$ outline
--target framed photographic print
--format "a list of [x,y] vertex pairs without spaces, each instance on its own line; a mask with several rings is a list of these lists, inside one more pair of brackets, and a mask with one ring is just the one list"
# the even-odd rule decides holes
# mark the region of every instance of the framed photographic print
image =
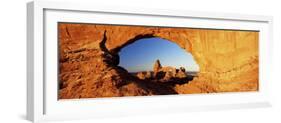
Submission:
[[35,1],[27,4],[27,69],[27,96],[27,113],[28,119],[35,122],[45,120],[76,119],[95,117],[102,117],[119,116],[135,114],[161,113],[170,112],[242,108],[263,107],[271,106],[266,97],[269,93],[271,79],[270,74],[272,38],[272,17],[269,16],[200,12],[173,10],[154,10],[130,8],[95,6],[89,2],[71,2]]

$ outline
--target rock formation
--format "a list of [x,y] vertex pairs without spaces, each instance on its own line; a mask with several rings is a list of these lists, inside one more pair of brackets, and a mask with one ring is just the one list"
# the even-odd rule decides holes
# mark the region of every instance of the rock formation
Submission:
[[159,59],[158,58],[154,64],[153,73],[154,71],[154,78],[156,75],[162,67],[162,66]]
[[179,71],[177,71],[175,77],[179,78],[183,78],[187,77],[185,69],[186,68],[180,67],[181,68],[177,70]]
[[136,76],[140,79],[143,80],[147,79],[146,78],[146,76],[144,72],[138,72]]
[[169,81],[173,79],[173,78],[177,78],[182,79],[180,78],[185,78],[187,77],[186,72],[184,67],[181,67],[178,69],[175,68],[170,66],[162,66],[160,62],[160,60],[156,60],[155,64],[154,65],[154,72],[153,70],[155,77],[154,75],[154,79],[164,81]]
[[169,66],[166,66],[162,67],[159,71],[167,72],[171,72],[172,76],[174,76],[175,77],[177,73],[177,69],[173,67]]
[[185,73],[186,71],[184,67],[180,67],[179,69],[180,71]]
[[142,80],[148,79],[152,79],[153,77],[151,72],[149,71],[145,71],[147,72],[138,72],[136,75],[136,77]]
[[153,77],[151,71],[147,71],[145,75],[146,80],[147,79],[151,79]]
[[[197,77],[187,84],[179,85],[175,86],[175,91],[182,94],[189,93],[229,92],[246,91],[258,91],[258,76],[259,66],[258,48],[259,32],[251,31],[219,30],[202,29],[174,28],[131,26],[102,25],[90,24],[82,24],[58,23],[59,49],[59,79],[60,85],[59,98],[83,98],[136,95],[150,95],[157,94],[156,90],[153,92],[136,80],[130,77],[129,72],[118,66],[119,60],[118,52],[124,47],[141,38],[154,37],[159,37],[173,42],[177,44],[187,52],[190,52],[199,66],[200,70]],[[160,64],[157,64],[154,70],[158,71]]]
[[[167,71],[166,73],[165,71],[165,75],[163,79],[162,77],[162,81],[169,81],[173,79],[174,77],[173,73],[171,71]],[[160,79],[160,81],[161,81],[161,80]]]

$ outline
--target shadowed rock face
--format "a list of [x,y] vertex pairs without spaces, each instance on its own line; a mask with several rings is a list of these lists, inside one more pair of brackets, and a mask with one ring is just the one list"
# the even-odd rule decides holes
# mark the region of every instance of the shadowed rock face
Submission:
[[151,85],[147,86],[137,79],[128,74],[126,70],[118,66],[119,62],[119,58],[118,53],[120,49],[128,45],[141,38],[154,37],[158,37],[169,40],[177,44],[186,51],[192,54],[200,69],[198,76],[188,83],[180,85],[176,85],[168,92],[175,93],[180,93],[184,94],[189,93],[226,92],[233,91],[254,91],[258,90],[258,66],[259,62],[258,55],[258,32],[241,31],[211,30],[198,29],[176,28],[143,27],[139,26],[118,26],[86,24],[75,24],[59,23],[59,75],[60,88],[59,99],[74,98],[88,98],[101,97],[145,95],[166,94],[163,90],[157,88]]

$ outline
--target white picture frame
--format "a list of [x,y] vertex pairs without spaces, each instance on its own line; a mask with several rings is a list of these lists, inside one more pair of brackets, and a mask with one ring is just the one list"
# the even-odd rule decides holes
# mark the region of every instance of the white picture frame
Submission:
[[[35,1],[27,4],[27,119],[34,122],[40,121],[53,120],[78,119],[84,118],[103,117],[121,116],[125,115],[158,113],[173,112],[180,112],[204,110],[232,109],[239,108],[270,107],[270,103],[267,98],[270,92],[271,79],[270,75],[271,63],[272,31],[272,16],[248,15],[223,13],[201,12],[173,10],[158,10],[135,8],[104,6],[94,6],[90,1],[68,2],[42,1]],[[169,26],[176,27],[181,26],[199,28],[233,29],[246,30],[256,30],[260,31],[259,49],[260,59],[260,72],[259,76],[261,89],[257,92],[225,93],[203,95],[201,94],[166,96],[132,97],[127,97],[118,99],[114,98],[74,100],[63,101],[58,101],[56,96],[57,92],[57,83],[49,82],[57,79],[56,75],[57,61],[56,57],[57,51],[48,50],[52,47],[57,47],[57,22],[67,22],[94,23],[107,23],[137,25],[150,25],[159,26],[169,24],[173,21],[177,21],[180,23]],[[155,16],[159,21],[145,21],[146,16]],[[115,16],[118,17],[122,15],[123,19],[106,19],[105,15]],[[133,17],[139,18],[140,21],[134,22],[128,20]],[[221,24],[213,24],[209,22],[221,21]],[[167,21],[160,21],[163,18],[171,18]],[[55,69],[46,69],[46,66],[50,67]],[[188,23],[184,21],[189,19]]]

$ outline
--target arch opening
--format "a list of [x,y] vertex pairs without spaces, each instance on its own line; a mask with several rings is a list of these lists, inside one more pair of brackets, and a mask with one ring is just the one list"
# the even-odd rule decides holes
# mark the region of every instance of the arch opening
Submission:
[[144,80],[152,82],[160,82],[170,84],[182,84],[187,83],[193,79],[197,74],[199,70],[199,66],[193,58],[192,54],[186,51],[173,42],[162,38],[156,37],[143,37],[145,38],[140,38],[121,48],[119,52],[119,66],[124,68],[133,76],[141,80]]

